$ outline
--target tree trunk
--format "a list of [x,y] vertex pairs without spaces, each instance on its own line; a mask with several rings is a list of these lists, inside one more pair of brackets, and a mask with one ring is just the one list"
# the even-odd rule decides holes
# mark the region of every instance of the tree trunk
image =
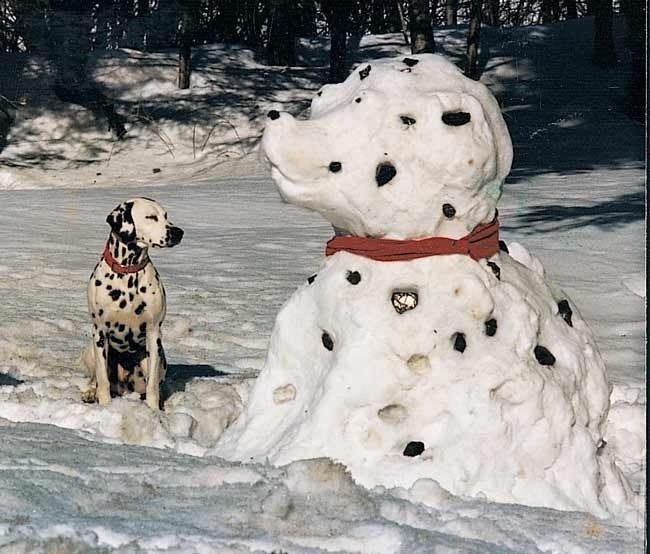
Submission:
[[489,19],[488,24],[492,26],[499,26],[500,20],[500,9],[499,0],[488,0],[488,10],[487,14]]
[[385,32],[384,4],[384,0],[372,0],[371,12],[370,29],[371,34],[380,34]]
[[269,16],[269,35],[267,47],[267,62],[269,65],[292,66],[296,64],[296,18],[295,5],[293,0],[271,0]]
[[258,10],[257,0],[245,0],[245,4],[243,18],[243,26],[244,42],[248,45],[254,47],[258,47],[261,43],[260,37],[261,33],[261,16]]
[[481,15],[482,7],[482,0],[472,0],[471,5],[470,19],[467,43],[467,60],[466,75],[474,80],[478,80],[479,76],[478,71],[478,54],[480,38]]
[[317,28],[316,24],[317,18],[317,12],[314,0],[301,0],[298,10],[298,15],[297,36],[303,37],[312,38],[317,36]]
[[348,76],[347,51],[347,32],[349,18],[352,7],[352,0],[322,0],[322,7],[328,22],[330,37],[330,62],[329,83],[335,83],[342,82]]
[[432,27],[429,0],[411,0],[409,6],[409,21],[411,45],[411,51],[413,54],[426,53],[434,53],[434,37]]
[[566,11],[566,15],[567,19],[576,19],[578,15],[577,12],[577,5],[576,0],[565,0]]
[[221,9],[218,17],[219,21],[219,27],[221,31],[221,40],[225,42],[236,42],[238,39],[237,27],[238,21],[239,11],[241,7],[239,2],[221,2]]
[[387,3],[387,16],[388,32],[394,33],[395,32],[399,32],[403,29],[400,13],[399,4],[399,0],[385,0]]
[[457,0],[446,0],[446,22],[447,26],[457,26],[457,14],[458,4]]
[[540,23],[545,24],[551,23],[553,21],[552,6],[552,0],[542,0],[541,4],[541,8]]
[[631,56],[631,72],[626,85],[625,111],[629,117],[643,123],[645,118],[646,110],[646,88],[645,83],[647,58],[646,53],[645,27],[647,8],[645,0],[627,0],[622,6],[626,18],[627,36],[627,43]]
[[179,5],[180,12],[179,45],[179,58],[178,87],[181,89],[189,89],[191,80],[191,48],[197,11],[200,0],[183,0]]
[[597,0],[595,4],[594,25],[594,43],[592,59],[594,63],[601,66],[614,64],[616,60],[614,48],[613,29],[613,11],[612,0]]

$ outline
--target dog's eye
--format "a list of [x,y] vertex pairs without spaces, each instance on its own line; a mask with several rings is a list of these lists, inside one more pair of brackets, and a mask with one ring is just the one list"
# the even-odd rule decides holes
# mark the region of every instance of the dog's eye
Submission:
[[145,217],[146,219],[150,219],[156,222],[158,221],[158,217],[155,215],[150,215]]

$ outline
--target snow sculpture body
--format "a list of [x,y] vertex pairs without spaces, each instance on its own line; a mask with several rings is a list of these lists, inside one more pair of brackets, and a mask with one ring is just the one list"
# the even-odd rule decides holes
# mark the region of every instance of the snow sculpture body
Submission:
[[[541,264],[517,244],[483,257],[460,254],[436,255],[404,261],[382,261],[340,250],[327,257],[319,271],[289,299],[277,317],[268,355],[243,414],[223,436],[216,453],[230,458],[268,460],[278,465],[298,459],[327,456],[346,464],[356,480],[367,486],[411,486],[420,478],[432,478],[451,493],[485,497],[491,500],[585,510],[603,516],[626,499],[627,489],[608,453],[602,434],[608,408],[609,388],[604,367],[591,334],[568,298],[546,281]],[[465,78],[450,62],[433,54],[381,61],[361,65],[343,84],[325,86],[312,103],[311,119],[302,122],[285,113],[271,111],[262,144],[283,199],[318,211],[332,223],[338,235],[402,240],[442,237],[460,239],[479,226],[495,225],[496,205],[513,157],[510,138],[496,101],[484,85]]]

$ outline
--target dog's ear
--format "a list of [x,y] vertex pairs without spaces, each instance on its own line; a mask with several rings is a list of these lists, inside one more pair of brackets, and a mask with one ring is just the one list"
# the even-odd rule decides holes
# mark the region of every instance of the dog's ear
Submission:
[[131,211],[133,206],[133,202],[123,202],[117,206],[107,217],[106,220],[113,232],[120,238],[121,242],[128,244],[136,240],[136,234],[135,225],[133,220]]

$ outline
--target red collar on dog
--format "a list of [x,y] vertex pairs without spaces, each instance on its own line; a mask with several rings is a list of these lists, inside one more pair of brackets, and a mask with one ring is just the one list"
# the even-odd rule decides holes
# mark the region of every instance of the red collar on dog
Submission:
[[476,260],[490,257],[499,251],[499,224],[496,214],[494,219],[490,223],[478,225],[472,232],[459,239],[453,239],[442,237],[433,237],[417,240],[404,240],[384,239],[350,236],[336,236],[326,243],[326,257],[341,251],[345,251],[379,261],[406,261],[429,256],[455,254],[462,254],[467,255]]
[[135,273],[143,269],[150,261],[147,255],[144,260],[135,265],[122,265],[111,255],[109,244],[107,243],[103,252],[102,258],[109,266],[113,271],[119,274],[126,274]]

